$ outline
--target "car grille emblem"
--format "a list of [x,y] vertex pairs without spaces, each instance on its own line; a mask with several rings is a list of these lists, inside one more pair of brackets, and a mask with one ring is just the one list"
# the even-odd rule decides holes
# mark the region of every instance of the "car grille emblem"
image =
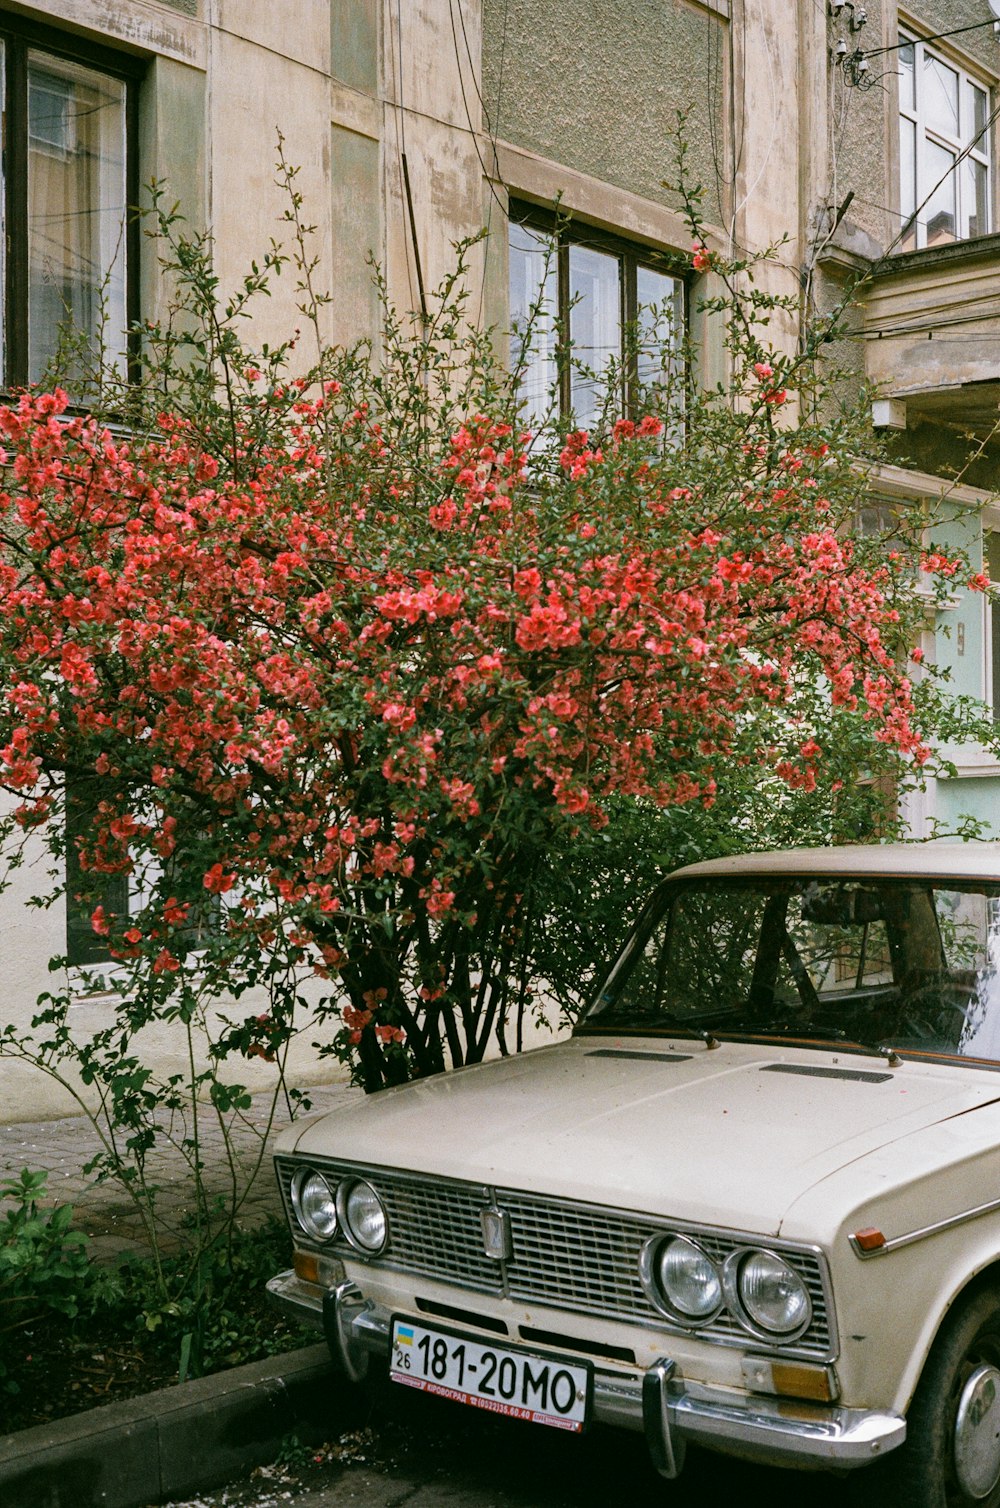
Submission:
[[482,1209],[480,1215],[484,1251],[486,1256],[497,1261],[509,1260],[512,1255],[512,1245],[510,1219],[508,1212],[495,1206]]

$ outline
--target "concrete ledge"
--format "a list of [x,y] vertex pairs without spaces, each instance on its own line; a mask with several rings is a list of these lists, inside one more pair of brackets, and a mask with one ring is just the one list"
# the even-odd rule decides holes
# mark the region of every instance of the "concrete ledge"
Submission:
[[324,1343],[72,1416],[57,1422],[0,1437],[0,1501],[4,1508],[135,1508],[212,1488],[256,1465],[272,1460],[283,1438],[293,1432],[301,1436],[327,1429],[339,1386]]

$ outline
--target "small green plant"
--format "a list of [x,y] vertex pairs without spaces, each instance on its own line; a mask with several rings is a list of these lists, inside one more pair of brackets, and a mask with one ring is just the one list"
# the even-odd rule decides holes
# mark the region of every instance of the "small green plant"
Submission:
[[[40,1205],[46,1194],[48,1172],[23,1169],[16,1179],[0,1184],[0,1200],[10,1203],[0,1224],[0,1337],[31,1324],[49,1311],[73,1318],[92,1304],[97,1285],[84,1234],[71,1229],[74,1208],[66,1203],[46,1208]],[[8,1347],[0,1348],[0,1390],[17,1390],[17,1385],[5,1356]]]
[[[150,1257],[134,1257],[113,1268],[94,1262],[86,1288],[78,1288],[75,1312],[34,1304],[23,1316],[23,1326],[0,1336],[0,1434],[87,1408],[270,1356],[304,1343],[304,1332],[279,1320],[264,1299],[263,1283],[287,1258],[287,1227],[274,1218],[258,1228],[235,1231],[230,1250],[218,1249],[205,1260],[196,1281],[191,1279],[189,1253],[168,1257],[162,1273]],[[163,1302],[162,1282],[182,1295],[175,1301]]]
[[[248,1310],[247,1295],[261,1293],[264,1283],[287,1258],[287,1228],[282,1220],[273,1217],[252,1231],[234,1231],[229,1245],[202,1247],[193,1265],[190,1251],[166,1258],[158,1266],[148,1259],[133,1260],[120,1269],[107,1305],[118,1333],[131,1333],[138,1347],[175,1369],[178,1382],[285,1350],[290,1342],[284,1329],[275,1329],[272,1314],[256,1309]],[[163,1301],[164,1285],[176,1297]]]

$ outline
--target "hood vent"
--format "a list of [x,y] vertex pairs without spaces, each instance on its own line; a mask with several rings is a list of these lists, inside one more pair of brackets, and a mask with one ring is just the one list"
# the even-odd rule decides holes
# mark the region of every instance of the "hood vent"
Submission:
[[691,1055],[687,1054],[622,1050],[614,1049],[597,1049],[585,1055],[600,1058],[616,1058],[650,1062],[663,1062],[680,1063],[690,1060]]
[[889,1081],[893,1078],[893,1074],[828,1067],[822,1067],[797,1064],[774,1063],[761,1067],[761,1072],[781,1073],[800,1076],[860,1082],[877,1084]]

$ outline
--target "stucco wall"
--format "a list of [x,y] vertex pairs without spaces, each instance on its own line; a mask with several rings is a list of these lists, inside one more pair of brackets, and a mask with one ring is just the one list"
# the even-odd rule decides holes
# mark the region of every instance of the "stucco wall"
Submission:
[[504,139],[657,202],[675,206],[678,200],[661,186],[676,174],[672,140],[678,111],[688,112],[685,133],[690,149],[690,170],[706,189],[705,212],[717,224],[722,218],[718,179],[724,180],[723,153],[728,22],[713,11],[678,0],[559,0],[559,4],[540,4],[533,0],[483,0],[483,98],[494,132]]
[[[992,25],[995,19],[987,0],[913,0],[904,7],[923,35],[934,35],[983,22],[989,23],[974,31],[965,31],[960,35],[949,38],[941,45],[960,50],[979,62],[989,73],[996,73],[1000,59],[1000,52]],[[901,24],[905,25],[905,14]]]
[[[841,203],[849,191],[855,194],[848,212],[850,220],[884,248],[890,239],[890,211],[895,203],[896,124],[895,55],[890,53],[870,58],[871,73],[879,76],[871,88],[864,89],[847,84],[840,69],[832,68],[830,176],[831,202]],[[895,42],[895,9],[879,0],[867,0],[868,22],[860,32],[851,34],[845,18],[828,26],[828,36],[831,47],[840,37],[867,50],[877,50]]]

